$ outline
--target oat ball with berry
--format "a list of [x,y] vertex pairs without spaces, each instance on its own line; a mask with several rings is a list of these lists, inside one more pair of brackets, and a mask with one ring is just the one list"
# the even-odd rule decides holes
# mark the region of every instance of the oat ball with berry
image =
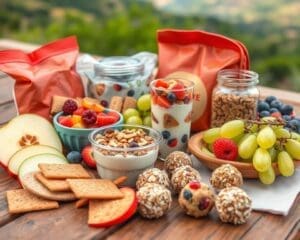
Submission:
[[184,166],[182,166],[176,169],[173,175],[172,174],[171,183],[172,189],[173,189],[175,193],[180,193],[181,189],[185,187],[189,182],[196,181],[200,182],[201,178],[200,173],[195,169],[188,165]]
[[169,177],[171,177],[175,169],[182,166],[186,166],[187,165],[192,166],[192,161],[189,155],[184,152],[180,151],[174,151],[167,156],[164,163],[164,167]]
[[228,187],[240,187],[243,183],[243,178],[241,173],[237,168],[230,164],[224,164],[214,170],[210,179],[210,182],[213,187],[220,190],[221,189]]
[[214,205],[214,194],[212,190],[206,184],[198,182],[199,181],[193,181],[189,183],[181,190],[178,201],[180,206],[185,212],[186,214],[194,217],[197,218],[205,216],[210,212]]
[[136,188],[138,189],[145,185],[147,183],[154,183],[165,186],[165,187],[169,189],[170,187],[170,181],[168,176],[164,170],[161,170],[157,168],[151,168],[144,171],[144,172],[139,175],[136,184]]

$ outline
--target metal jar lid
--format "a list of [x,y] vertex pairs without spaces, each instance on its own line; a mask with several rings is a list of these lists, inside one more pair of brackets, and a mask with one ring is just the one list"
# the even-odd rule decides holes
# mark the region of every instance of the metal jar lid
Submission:
[[139,59],[131,57],[123,57],[117,56],[119,57],[108,57],[101,60],[96,64],[94,65],[95,75],[102,76],[115,76],[134,75],[143,73],[144,69],[144,65]]

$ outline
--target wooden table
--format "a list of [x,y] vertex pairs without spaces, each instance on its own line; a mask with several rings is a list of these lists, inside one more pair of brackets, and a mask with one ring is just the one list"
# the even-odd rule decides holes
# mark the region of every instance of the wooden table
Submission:
[[[182,212],[175,198],[173,202],[172,207],[167,216],[156,220],[147,220],[142,218],[137,214],[131,219],[127,223],[106,229],[101,229],[89,228],[87,224],[87,208],[76,209],[73,203],[67,203],[61,204],[59,209],[55,210],[36,212],[18,215],[11,215],[8,213],[5,192],[10,189],[21,188],[16,180],[8,176],[6,172],[1,169],[0,172],[0,239],[82,239],[100,239],[104,238],[115,239],[218,239],[247,239],[251,240],[256,239],[300,239],[300,195],[299,195],[290,211],[289,215],[285,217],[261,212],[253,212],[247,224],[236,226],[221,223],[217,216],[215,210],[206,218],[200,219],[196,219],[189,217]],[[0,124],[3,124],[17,114],[14,105],[11,94],[13,82],[7,78],[0,75]],[[287,103],[291,103],[296,107],[296,111],[300,114],[300,94],[296,93],[266,88],[261,88],[262,95],[274,95],[279,97]]]

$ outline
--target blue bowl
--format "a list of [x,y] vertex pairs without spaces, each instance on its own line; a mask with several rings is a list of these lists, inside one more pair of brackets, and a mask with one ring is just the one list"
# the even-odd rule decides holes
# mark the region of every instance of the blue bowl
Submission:
[[[96,129],[98,128],[72,128],[61,125],[58,121],[58,119],[62,114],[63,116],[63,112],[59,112],[54,116],[53,121],[54,127],[56,130],[64,146],[65,147],[70,151],[77,151],[81,152],[82,149],[86,146],[90,144],[88,137],[90,133]],[[105,111],[114,112],[116,112],[119,116],[119,121],[109,126],[113,126],[115,125],[122,124],[123,122],[123,115],[118,112],[114,110],[110,109],[105,109]]]

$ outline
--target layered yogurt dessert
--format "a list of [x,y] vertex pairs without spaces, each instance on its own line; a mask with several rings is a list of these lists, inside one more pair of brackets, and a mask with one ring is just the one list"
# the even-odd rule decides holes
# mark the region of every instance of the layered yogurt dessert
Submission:
[[190,134],[191,121],[192,117],[193,93],[194,83],[188,80],[182,79],[159,79],[151,82],[151,104],[152,126],[155,129],[161,132],[163,139],[160,145],[160,157],[165,158],[170,153],[176,150],[185,151]]
[[93,153],[97,166],[97,171],[101,178],[114,179],[124,175],[128,177],[125,183],[126,185],[135,186],[138,175],[146,169],[153,167],[158,155],[159,141],[160,143],[162,137],[159,132],[151,128],[124,124],[113,127],[103,127],[93,132],[90,136],[90,141],[93,147]]

